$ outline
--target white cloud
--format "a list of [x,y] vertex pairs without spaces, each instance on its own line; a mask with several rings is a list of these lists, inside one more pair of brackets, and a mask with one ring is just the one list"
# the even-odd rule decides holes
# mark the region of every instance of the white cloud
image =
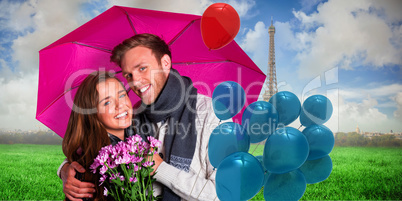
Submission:
[[14,77],[13,74],[13,73],[7,63],[4,59],[0,59],[0,85],[3,82],[9,82],[7,81],[11,80],[9,79]]
[[13,2],[6,0],[2,1],[0,1],[0,30],[3,30],[10,29],[10,27],[12,23],[10,23],[11,21],[11,17],[12,13],[14,13],[17,8],[21,6],[21,4],[17,2]]
[[24,130],[33,129],[37,129],[38,127],[45,128],[35,119],[37,95],[37,91],[36,87],[31,87],[37,85],[38,81],[38,72],[32,74],[24,76],[23,78],[14,79],[0,85],[0,93],[1,91],[0,100],[0,120],[1,124],[0,128],[5,129],[20,129]]
[[311,11],[315,6],[323,1],[324,0],[301,0],[300,2],[302,6],[302,10],[307,11]]
[[[298,54],[296,58],[300,61],[299,72],[300,77],[307,77],[311,76],[311,71],[316,72],[322,72],[326,70],[337,66],[347,69],[353,69],[353,64],[358,63],[379,68],[389,64],[402,64],[402,60],[400,56],[402,53],[400,41],[401,34],[400,29],[401,25],[394,25],[388,20],[377,12],[372,12],[373,9],[379,9],[392,10],[392,20],[398,19],[399,23],[402,19],[402,15],[397,16],[394,10],[387,6],[383,6],[389,2],[382,1],[381,4],[366,1],[338,1],[330,0],[327,2],[319,5],[316,12],[309,15],[301,11],[293,11],[294,15],[301,23],[302,31],[295,34],[299,43],[305,46]],[[293,50],[299,50],[297,46]]]
[[[226,1],[226,3],[230,4],[236,11],[239,15],[241,17],[245,17],[249,15],[249,10],[254,7],[256,3],[255,2],[254,0],[228,0],[230,1]],[[252,14],[250,15],[255,15],[256,13]]]
[[7,17],[2,23],[4,23],[3,31],[7,31],[11,33],[17,33],[18,37],[14,36],[10,50],[11,54],[12,66],[8,65],[4,58],[0,58],[0,63],[1,67],[0,72],[0,93],[1,91],[0,100],[0,116],[1,128],[12,129],[37,129],[39,125],[41,128],[45,127],[35,119],[37,94],[38,79],[39,56],[38,51],[76,28],[85,21],[80,16],[80,6],[83,2],[78,0],[66,1],[40,0],[42,1],[26,1],[21,3],[10,1],[2,1],[0,4],[2,8],[11,8]]
[[399,120],[402,121],[402,91],[400,92],[398,92],[396,96],[394,98],[395,101],[397,106],[397,110],[394,113],[394,117]]
[[[207,7],[216,2],[213,0],[162,0],[164,1],[156,0],[137,0],[133,1],[117,0],[108,0],[108,7],[115,5],[148,9],[159,10],[163,11],[184,13],[200,15],[204,12]],[[229,4],[236,10],[240,17],[246,16],[251,8],[256,4],[254,0],[225,0],[220,2]]]
[[378,103],[376,99],[369,97],[360,102],[349,102],[344,100],[342,96],[340,96],[339,109],[339,131],[346,132],[354,131],[357,125],[359,125],[360,129],[364,131],[372,132],[377,131],[386,133],[392,130],[396,132],[402,132],[402,126],[399,120],[393,118],[389,118],[383,113],[379,111],[376,107]]
[[374,98],[386,97],[390,98],[396,94],[402,91],[402,84],[396,84],[398,83],[395,84],[385,85],[374,88],[343,88],[340,92],[340,93],[346,100],[351,99],[363,99],[367,97],[368,96],[370,96]]
[[35,2],[31,1],[27,1],[27,2],[21,4],[17,3],[13,3],[11,7],[14,9],[10,11],[9,12],[9,16],[10,20],[8,24],[10,28],[18,32],[23,32],[29,29],[35,28],[34,27],[34,21],[32,17],[35,13]]
[[299,43],[304,41],[302,39],[296,40],[294,33],[293,33],[291,24],[288,22],[283,22],[275,21],[274,24],[276,32],[275,37],[275,53],[276,51],[284,49],[282,50],[296,49],[296,50],[300,49],[302,44],[306,44],[304,43]]
[[[38,69],[39,61],[39,56],[38,51],[48,45],[55,41],[64,35],[70,32],[80,25],[80,20],[75,16],[80,16],[80,6],[82,2],[78,0],[66,1],[40,0],[42,1],[30,1],[26,2],[19,7],[16,12],[19,13],[23,13],[27,10],[29,10],[29,14],[31,21],[31,25],[16,23],[15,26],[30,26],[34,27],[34,31],[19,37],[13,41],[12,49],[14,52],[12,59],[18,62],[17,69],[24,74],[29,74]],[[18,15],[13,18],[17,18],[21,15]],[[62,9],[53,9],[55,8],[64,8]],[[27,17],[21,17],[24,19]],[[16,21],[20,23],[20,20]]]
[[383,1],[374,0],[370,0],[370,1],[375,7],[381,11],[382,11],[382,13],[389,21],[394,22],[399,22],[401,19],[402,2],[399,0],[387,0],[386,3]]
[[250,57],[256,64],[258,66],[266,73],[267,71],[268,60],[267,59],[269,43],[268,26],[267,28],[263,21],[258,21],[255,26],[254,29],[249,29],[246,34],[244,38],[241,42],[240,45],[243,49],[243,50],[251,53]]
[[137,0],[133,1],[117,0],[108,0],[108,7],[115,5],[131,7],[147,9],[158,10],[170,12],[184,13],[202,15],[203,11],[210,5],[213,3],[211,0],[166,0],[162,1],[158,0]]

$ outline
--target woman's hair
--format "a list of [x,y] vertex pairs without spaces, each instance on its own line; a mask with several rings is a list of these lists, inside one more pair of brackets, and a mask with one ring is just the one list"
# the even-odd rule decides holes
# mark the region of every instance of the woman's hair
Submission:
[[97,85],[102,82],[104,82],[108,79],[116,79],[123,85],[120,81],[112,75],[106,72],[99,72],[97,71],[87,76],[78,89],[74,99],[74,103],[69,120],[66,132],[62,144],[63,153],[64,153],[70,163],[75,161],[82,165],[85,169],[84,180],[95,183],[96,189],[96,193],[94,194],[94,198],[104,199],[102,186],[99,186],[99,175],[92,174],[89,168],[98,154],[99,150],[104,146],[111,144],[108,134],[103,124],[99,120],[97,113],[97,108],[99,100],[99,94],[97,89]]
[[157,60],[159,65],[160,63],[161,65],[161,59],[166,53],[171,59],[171,52],[168,45],[167,46],[166,42],[156,35],[147,33],[142,33],[144,34],[138,34],[125,40],[120,44],[115,47],[114,48],[112,52],[111,59],[111,61],[115,63],[119,66],[121,67],[121,63],[124,56],[126,52],[133,48],[140,46],[148,48],[152,50],[152,52]]

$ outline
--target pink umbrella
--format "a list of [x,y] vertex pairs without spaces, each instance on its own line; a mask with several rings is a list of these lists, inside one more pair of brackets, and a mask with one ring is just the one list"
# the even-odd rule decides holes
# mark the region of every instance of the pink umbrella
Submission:
[[[203,42],[200,29],[201,16],[157,11],[133,8],[114,6],[88,22],[40,51],[39,84],[36,119],[44,124],[63,138],[66,129],[76,91],[83,79],[91,72],[95,70],[111,70],[117,72],[122,71],[119,67],[109,61],[112,48],[125,39],[140,33],[151,33],[159,36],[167,42],[171,48],[173,67],[183,75],[191,78],[199,92],[211,97],[214,89],[218,84],[224,81],[234,81],[240,84],[246,92],[247,98],[245,108],[249,104],[257,100],[266,76],[238,45],[234,40],[222,49],[209,51]],[[129,95],[133,103],[139,102],[139,98],[130,90]],[[234,120],[240,122],[242,112],[235,116]],[[117,77],[126,84],[126,80],[118,72]]]

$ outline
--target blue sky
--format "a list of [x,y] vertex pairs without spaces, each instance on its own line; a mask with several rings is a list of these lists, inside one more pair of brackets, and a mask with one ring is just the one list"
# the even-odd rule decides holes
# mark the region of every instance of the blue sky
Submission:
[[[327,124],[333,131],[353,132],[358,124],[362,131],[402,132],[402,48],[402,2],[398,0],[379,1],[375,0],[330,0],[326,1],[314,0],[294,0],[290,1],[268,0],[227,0],[219,2],[229,3],[236,9],[242,19],[239,33],[235,39],[263,72],[267,72],[269,38],[267,30],[273,17],[276,29],[275,40],[277,78],[279,89],[293,92],[302,100],[315,93],[323,94],[330,98],[334,107],[334,115]],[[0,0],[0,129],[30,129],[45,128],[42,124],[35,119],[39,58],[38,51],[112,6],[117,5],[174,12],[188,13],[201,15],[208,6],[218,1],[206,0],[167,0],[163,1],[153,0],[86,0],[82,1],[42,0],[38,1],[12,0]],[[299,127],[300,123],[296,120],[291,126]],[[331,85],[318,87],[323,82]]]

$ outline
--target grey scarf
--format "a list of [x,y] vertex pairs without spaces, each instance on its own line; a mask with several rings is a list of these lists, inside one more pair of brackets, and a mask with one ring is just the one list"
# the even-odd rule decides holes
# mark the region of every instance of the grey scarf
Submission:
[[[155,136],[155,132],[152,126],[153,123],[164,122],[168,121],[168,130],[164,138],[165,155],[162,159],[169,164],[181,170],[188,172],[195,150],[197,135],[195,124],[197,96],[197,90],[194,86],[190,78],[181,75],[174,69],[171,70],[166,83],[160,94],[154,103],[148,106],[143,104],[141,106],[143,111],[134,116],[136,130],[144,137],[147,136]],[[164,187],[163,200],[180,200],[180,197],[166,187]]]

